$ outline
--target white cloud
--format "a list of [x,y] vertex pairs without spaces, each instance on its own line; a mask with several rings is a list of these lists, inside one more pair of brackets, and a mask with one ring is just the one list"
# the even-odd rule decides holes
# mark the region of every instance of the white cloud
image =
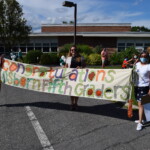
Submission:
[[138,5],[145,0],[137,0],[132,4],[134,5]]
[[[138,20],[136,21],[135,18],[137,18],[145,14],[141,11],[139,11],[129,10],[130,3],[132,6],[132,2],[122,2],[114,0],[79,0],[70,0],[73,2],[77,3],[77,22],[80,23],[123,23],[127,22],[128,23],[133,23],[129,20],[134,20],[134,22],[139,22]],[[19,3],[23,6],[23,10],[25,17],[30,25],[33,27],[34,31],[39,31],[40,27],[41,29],[41,24],[48,24],[61,23],[65,21],[69,22],[74,20],[74,8],[71,8],[63,7],[62,4],[64,0],[18,0]],[[140,3],[144,1],[142,0],[136,0],[133,5],[137,5]],[[145,20],[146,26],[148,21]],[[129,7],[125,7],[123,6],[128,6]]]

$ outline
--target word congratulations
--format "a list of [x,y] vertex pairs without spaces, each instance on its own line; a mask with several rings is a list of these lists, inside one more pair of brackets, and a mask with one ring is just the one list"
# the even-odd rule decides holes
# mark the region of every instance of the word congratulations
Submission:
[[126,70],[123,74],[123,70],[98,69],[85,69],[55,68],[57,69],[45,67],[26,64],[13,61],[6,59],[5,58],[3,65],[1,74],[2,82],[9,85],[13,86],[37,91],[57,94],[86,97],[93,98],[113,100],[128,100],[131,94],[131,88],[129,80],[132,71]]
[[26,65],[22,63],[12,62],[9,60],[5,60],[2,69],[5,71],[13,72],[22,74],[23,75],[29,77],[35,77],[35,76],[40,78],[45,77],[47,77],[52,80],[56,78],[56,79],[60,79],[65,78],[66,80],[69,79],[70,81],[74,81],[85,82],[88,80],[88,82],[94,81],[98,82],[99,81],[104,81],[108,83],[109,83],[113,82],[114,78],[115,73],[116,74],[115,70],[108,70],[107,74],[105,70],[98,70],[80,69],[72,69],[71,72],[66,72],[67,70],[66,68],[58,69],[54,70],[53,68],[40,67],[31,65]]

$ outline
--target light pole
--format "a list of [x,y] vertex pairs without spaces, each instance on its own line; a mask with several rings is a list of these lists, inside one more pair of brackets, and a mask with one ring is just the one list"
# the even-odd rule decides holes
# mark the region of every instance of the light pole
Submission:
[[68,7],[74,7],[74,45],[76,45],[76,25],[77,11],[77,4],[69,1],[64,1],[63,4],[63,6]]

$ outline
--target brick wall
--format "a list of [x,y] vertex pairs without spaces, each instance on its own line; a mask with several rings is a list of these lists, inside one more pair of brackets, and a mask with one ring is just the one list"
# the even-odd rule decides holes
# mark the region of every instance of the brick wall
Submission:
[[[122,32],[131,31],[131,26],[77,26],[77,32]],[[42,26],[41,30],[43,31],[41,32],[74,32],[74,26]]]
[[[115,37],[85,37],[77,36],[76,39],[76,43],[79,44],[86,44],[92,47],[94,47],[98,45],[102,45],[102,47],[108,47],[106,48],[111,47],[112,47],[116,48],[117,46],[117,38]],[[59,47],[60,47],[67,43],[73,43],[73,35],[72,37],[68,36],[68,37],[66,36],[64,37],[58,37],[58,41]]]
[[[98,45],[102,45],[100,46],[107,48],[109,55],[109,56],[115,52],[116,52],[117,42],[117,38],[113,37],[77,37],[76,39],[76,43],[79,44],[86,44],[92,47],[94,47]],[[67,43],[73,43],[73,37],[58,37],[58,41],[59,45],[58,46],[60,47]]]

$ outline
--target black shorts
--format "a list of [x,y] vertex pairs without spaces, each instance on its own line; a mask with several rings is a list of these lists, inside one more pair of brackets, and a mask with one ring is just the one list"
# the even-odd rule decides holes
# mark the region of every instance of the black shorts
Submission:
[[149,86],[145,86],[147,87],[135,87],[134,89],[135,97],[137,101],[141,101],[141,98],[146,95],[147,95],[149,90]]

